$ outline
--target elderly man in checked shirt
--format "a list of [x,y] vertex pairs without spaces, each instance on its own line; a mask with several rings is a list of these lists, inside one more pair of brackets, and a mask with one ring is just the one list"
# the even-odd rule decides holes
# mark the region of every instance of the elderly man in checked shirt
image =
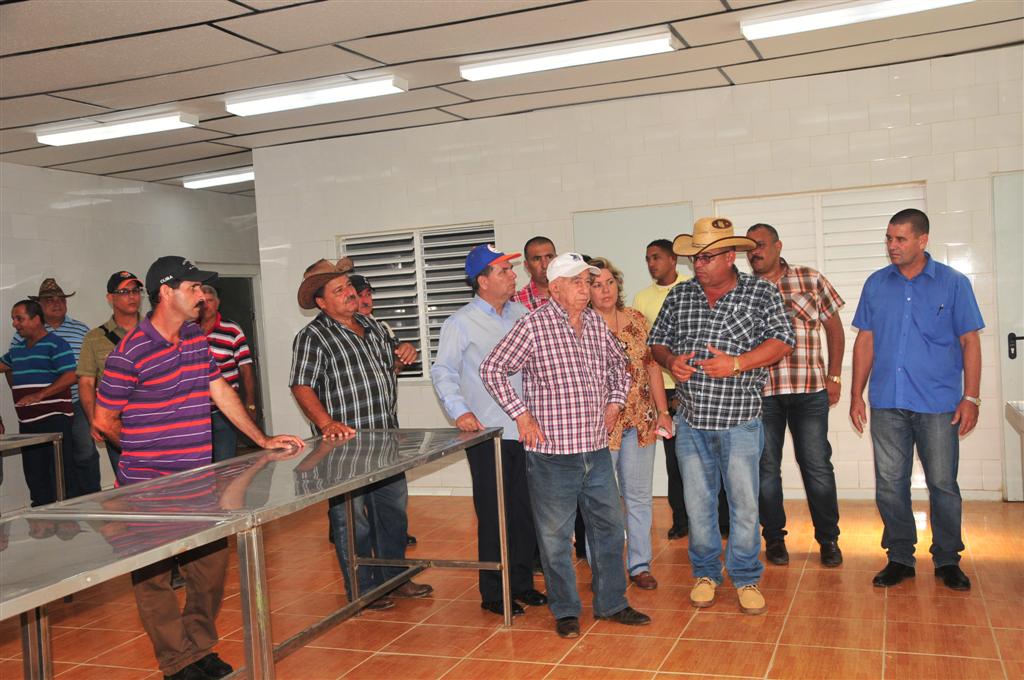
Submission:
[[722,579],[721,538],[718,526],[717,497],[723,479],[726,486],[731,526],[726,555],[726,569],[737,592],[741,612],[754,615],[767,611],[765,601],[757,586],[762,572],[758,526],[759,463],[764,439],[761,418],[761,394],[768,376],[766,368],[791,353],[796,339],[780,293],[771,283],[735,269],[736,251],[750,251],[757,245],[751,238],[734,236],[732,222],[723,218],[702,218],[696,222],[693,234],[679,235],[673,243],[674,252],[692,259],[696,277],[672,288],[647,339],[656,361],[674,374],[680,404],[676,422],[676,451],[684,483],[684,496],[690,524],[689,556],[696,582],[689,597],[694,607],[711,607]]
[[[552,301],[520,319],[480,365],[480,376],[497,403],[514,420],[527,455],[527,476],[550,607],[560,637],[578,637],[581,606],[569,550],[577,504],[583,513],[591,559],[594,617],[629,625],[646,625],[651,619],[630,607],[625,597],[626,577],[623,563],[624,531],[620,500],[607,443],[631,383],[624,353],[599,315],[587,306],[590,298],[590,278],[598,272],[577,253],[565,253],[552,260],[547,271]],[[523,397],[516,395],[508,376],[522,371]]]

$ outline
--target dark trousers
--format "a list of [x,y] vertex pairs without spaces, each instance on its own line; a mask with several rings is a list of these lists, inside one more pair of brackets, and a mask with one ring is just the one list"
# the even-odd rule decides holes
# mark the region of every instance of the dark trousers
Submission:
[[[509,562],[510,590],[514,594],[534,588],[532,563],[537,544],[526,472],[526,455],[520,442],[502,439],[501,443],[507,542]],[[493,441],[489,440],[466,449],[472,480],[474,506],[477,518],[478,540],[478,560],[500,562],[500,550]],[[480,570],[479,587],[483,602],[502,600],[501,576],[498,571]]]
[[777,395],[763,398],[763,420],[765,441],[760,464],[759,510],[763,536],[766,541],[782,539],[785,535],[786,514],[784,509],[781,473],[781,460],[787,425],[792,435],[795,457],[799,467],[815,532],[815,539],[820,543],[835,541],[839,538],[839,513],[836,484],[831,458],[832,450],[827,437],[829,407],[827,390],[812,393]]
[[83,495],[100,491],[100,479],[99,456],[96,444],[91,435],[91,428],[80,401],[76,401],[73,405],[74,414],[71,424],[71,439],[67,440],[65,446],[71,449],[73,455],[72,459],[74,463],[71,468],[65,468],[65,476],[71,479],[71,485],[75,490],[74,496]]
[[[152,644],[160,670],[166,675],[172,675],[212,652],[218,640],[215,623],[222,602],[228,557],[227,541],[223,539],[132,572],[133,589],[140,617]],[[176,596],[171,586],[171,569],[176,564],[186,583],[186,598],[184,608],[180,610]]]
[[[52,443],[22,447],[22,466],[33,507],[56,502],[56,482]],[[65,477],[64,489],[65,499],[79,495],[75,484],[73,451],[71,441],[71,416],[55,415],[40,420],[26,423],[20,423],[19,430],[21,434],[57,433],[63,434],[62,447],[62,460]]]
[[[676,453],[676,438],[663,439],[666,467],[668,492],[668,500],[672,515],[672,527],[688,528],[689,524],[686,509],[682,475],[680,470]],[[729,512],[724,482],[718,496],[719,524],[720,528],[725,529],[729,527]],[[674,388],[668,388],[666,392],[666,403],[670,405],[670,414],[675,418],[675,409],[671,406],[674,395]]]

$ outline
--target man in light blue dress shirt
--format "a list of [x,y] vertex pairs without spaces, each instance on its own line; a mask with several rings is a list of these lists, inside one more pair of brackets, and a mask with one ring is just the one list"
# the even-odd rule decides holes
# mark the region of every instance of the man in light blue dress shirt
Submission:
[[[466,258],[466,275],[476,297],[446,320],[442,326],[437,356],[431,370],[433,385],[449,418],[463,431],[477,431],[490,427],[503,427],[502,453],[510,579],[513,615],[525,613],[521,605],[540,606],[547,603],[547,597],[534,588],[532,564],[537,545],[526,475],[525,456],[516,425],[493,399],[481,380],[479,368],[483,360],[519,319],[528,313],[524,306],[510,300],[515,293],[515,274],[511,263],[519,254],[505,254],[488,245],[479,245]],[[478,552],[480,561],[500,561],[500,552],[493,442],[489,440],[466,450],[472,478],[474,505],[478,521]],[[481,569],[479,582],[483,610],[504,615],[500,572]],[[509,378],[517,393],[522,394],[521,376],[517,374]]]

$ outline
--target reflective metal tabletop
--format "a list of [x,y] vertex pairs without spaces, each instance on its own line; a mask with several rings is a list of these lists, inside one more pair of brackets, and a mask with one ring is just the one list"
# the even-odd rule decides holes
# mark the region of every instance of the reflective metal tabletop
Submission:
[[63,436],[59,433],[41,433],[37,434],[4,434],[0,435],[0,452],[3,452],[33,445],[50,443],[60,440]]

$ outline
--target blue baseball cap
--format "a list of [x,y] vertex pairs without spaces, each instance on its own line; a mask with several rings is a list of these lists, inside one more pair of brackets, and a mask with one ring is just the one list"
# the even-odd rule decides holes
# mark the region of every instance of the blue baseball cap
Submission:
[[473,248],[467,256],[466,261],[465,268],[467,276],[471,280],[476,278],[485,268],[496,263],[508,261],[512,260],[521,256],[521,253],[514,253],[506,254],[495,249],[493,245],[489,244],[482,244]]

